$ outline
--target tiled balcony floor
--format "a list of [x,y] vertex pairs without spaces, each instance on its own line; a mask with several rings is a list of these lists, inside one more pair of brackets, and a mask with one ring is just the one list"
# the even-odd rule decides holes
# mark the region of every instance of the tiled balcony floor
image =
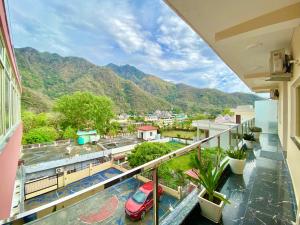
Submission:
[[[231,203],[230,205],[226,205],[224,209],[221,224],[228,225],[253,225],[257,224],[272,225],[281,225],[292,224],[292,221],[295,221],[296,207],[295,198],[292,183],[285,159],[284,160],[282,149],[277,135],[266,134],[262,134],[260,138],[260,144],[256,145],[254,150],[249,152],[246,165],[243,176],[236,175],[232,174],[228,179],[220,191],[227,195]],[[200,209],[198,204],[185,220],[184,224],[208,225],[213,223],[200,216]]]

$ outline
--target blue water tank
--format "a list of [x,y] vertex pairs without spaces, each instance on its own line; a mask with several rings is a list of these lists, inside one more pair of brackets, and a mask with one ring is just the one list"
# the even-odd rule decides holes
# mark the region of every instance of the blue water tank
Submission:
[[85,139],[83,137],[79,137],[78,140],[77,140],[79,145],[84,145],[85,143]]

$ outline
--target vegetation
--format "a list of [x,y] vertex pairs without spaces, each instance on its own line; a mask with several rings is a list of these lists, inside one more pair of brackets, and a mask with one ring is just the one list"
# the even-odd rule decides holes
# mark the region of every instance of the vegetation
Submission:
[[120,123],[119,123],[115,121],[114,121],[110,123],[108,127],[108,132],[106,133],[110,136],[115,136],[121,131],[121,127]]
[[155,76],[146,74],[132,66],[118,66],[111,64],[104,67],[97,66],[81,58],[75,57],[62,57],[57,54],[52,54],[45,52],[42,53],[30,48],[15,49],[19,69],[23,82],[24,90],[22,98],[23,109],[34,110],[38,112],[51,110],[51,105],[55,99],[67,94],[72,94],[74,90],[89,91],[96,95],[104,95],[110,97],[115,104],[115,110],[118,112],[127,112],[132,111],[136,113],[147,113],[156,109],[169,110],[173,108],[177,111],[192,112],[208,112],[214,115],[219,114],[224,107],[232,107],[243,104],[251,104],[261,98],[253,94],[237,93],[226,93],[213,89],[200,89],[182,84],[174,84],[163,80]]
[[176,130],[164,130],[161,132],[162,136],[167,137],[173,137],[187,139],[192,139],[197,136],[196,131],[192,131]]
[[[215,192],[219,184],[219,181],[225,169],[228,162],[228,160],[223,162],[220,166],[220,160],[213,161],[208,161],[204,166],[202,162],[202,161],[199,160],[197,155],[194,155],[192,163],[193,163],[193,167],[198,169],[199,173],[198,174],[198,179],[193,178],[189,177],[193,182],[203,186],[206,190],[208,196],[208,200],[214,203],[214,199],[219,199],[220,201],[224,201],[225,203],[229,203],[229,201],[221,195]],[[217,155],[215,158],[220,159],[221,157]]]
[[[182,185],[186,182],[186,178],[184,174],[184,172],[190,169],[194,168],[194,166],[193,161],[195,156],[197,156],[196,150],[193,151],[185,155],[172,159],[169,161],[163,164],[159,167],[159,175],[163,175],[164,176],[160,176],[161,182],[163,184],[169,187],[176,189],[178,185]],[[223,150],[224,149],[214,148],[206,148],[201,150],[201,160],[203,167],[203,169],[208,170],[208,163],[211,162],[217,162],[215,161],[224,159],[225,155],[226,155]],[[217,159],[217,156],[220,156],[220,159]]]
[[244,134],[243,137],[244,140],[251,141],[255,141],[254,135],[252,134]]
[[152,142],[145,142],[135,147],[134,149],[128,157],[128,161],[130,166],[132,167],[136,167],[140,165],[141,165],[167,154],[172,151],[180,148],[184,146],[185,145],[175,142],[162,143]]
[[197,114],[192,116],[191,119],[192,120],[210,120],[215,119],[215,116],[211,114],[207,114],[199,113]]
[[262,128],[258,127],[253,127],[249,128],[251,132],[262,132]]
[[65,129],[65,130],[63,134],[63,139],[75,139],[76,137],[76,130],[73,128],[69,126]]
[[112,117],[113,117],[112,104],[111,100],[106,97],[100,96],[96,96],[87,92],[77,92],[71,95],[66,95],[57,100],[55,104],[55,110],[60,114],[50,113],[36,113],[28,111],[22,111],[22,118],[24,126],[23,144],[30,144],[47,142],[56,140],[60,138],[67,139],[76,137],[76,130],[85,128],[96,129],[101,133],[117,134],[120,129],[120,124],[116,122],[109,123]]
[[127,131],[131,134],[135,132],[137,131],[135,130],[137,130],[135,125],[131,124],[130,123],[127,127]]
[[23,111],[22,114],[23,128],[23,132],[22,143],[25,144],[30,144],[48,142],[56,140],[59,136],[59,132],[57,131],[55,127],[56,127],[55,120],[52,119],[51,114],[47,113],[42,113],[36,114],[32,112],[28,111]]
[[230,108],[225,108],[221,114],[224,116],[226,115],[233,116],[234,114],[235,113],[231,111]]
[[232,148],[228,150],[227,149],[226,154],[231,158],[241,160],[246,159],[246,152],[241,148],[240,148],[236,150]]
[[56,101],[54,108],[54,110],[58,112],[62,115],[60,124],[63,129],[70,127],[77,129],[84,129],[89,128],[96,129],[100,133],[106,133],[111,127],[110,120],[114,117],[113,110],[113,106],[112,101],[108,98],[104,96],[97,96],[92,94],[88,92],[75,92],[74,94],[68,95],[63,96]]

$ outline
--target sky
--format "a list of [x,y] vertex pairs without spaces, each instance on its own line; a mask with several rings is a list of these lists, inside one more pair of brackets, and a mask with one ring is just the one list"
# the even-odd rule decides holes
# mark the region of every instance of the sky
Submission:
[[9,12],[10,27],[13,41],[15,47],[32,47],[40,51],[45,51],[59,54],[63,56],[75,56],[82,57],[98,65],[105,65],[109,63],[114,63],[118,65],[131,64],[146,73],[155,75],[165,80],[177,83],[183,83],[201,88],[216,88],[226,92],[251,92],[248,88],[222,61],[194,31],[161,0],[90,0],[86,1],[78,0],[67,1],[57,0],[10,0],[6,2]]

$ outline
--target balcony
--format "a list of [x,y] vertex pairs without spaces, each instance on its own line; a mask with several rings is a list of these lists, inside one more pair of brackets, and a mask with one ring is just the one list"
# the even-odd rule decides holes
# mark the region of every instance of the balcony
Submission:
[[[207,148],[219,146],[226,150],[230,146],[235,147],[242,144],[241,136],[249,131],[249,127],[254,126],[254,120],[249,120],[228,129],[214,136],[201,140],[140,166],[131,169],[85,189],[34,209],[22,213],[7,221],[23,223],[31,221],[31,224],[82,224],[86,223],[109,224],[207,224],[214,224],[201,216],[198,200],[199,189],[186,180],[181,192],[177,192],[176,188],[165,188],[165,194],[161,202],[154,196],[154,207],[148,212],[143,220],[137,223],[130,220],[125,214],[124,206],[126,201],[147,178],[153,179],[154,182],[163,185],[163,177],[158,176],[158,170],[171,160],[181,157],[186,157],[190,154],[203,154]],[[223,175],[218,189],[228,197],[231,204],[226,205],[222,214],[222,224],[292,224],[295,218],[297,208],[291,179],[280,143],[277,134],[261,134],[259,142],[255,144],[254,149],[247,151],[247,160],[243,176],[233,174],[228,165]]]
[[[231,174],[225,183],[220,189],[220,192],[226,195],[231,203],[225,206],[222,215],[222,224],[226,225],[239,224],[247,225],[262,224],[292,224],[296,219],[295,217],[297,209],[291,178],[277,134],[262,134],[260,138],[260,144],[256,144],[253,150],[249,152],[243,176]],[[184,201],[181,207],[185,209],[188,205],[188,210],[176,210],[171,213],[162,224],[180,224],[181,220],[183,224],[207,225],[214,223],[200,216],[200,209],[197,197],[197,193],[193,193],[195,198],[191,198],[186,202],[187,206],[184,206]]]

